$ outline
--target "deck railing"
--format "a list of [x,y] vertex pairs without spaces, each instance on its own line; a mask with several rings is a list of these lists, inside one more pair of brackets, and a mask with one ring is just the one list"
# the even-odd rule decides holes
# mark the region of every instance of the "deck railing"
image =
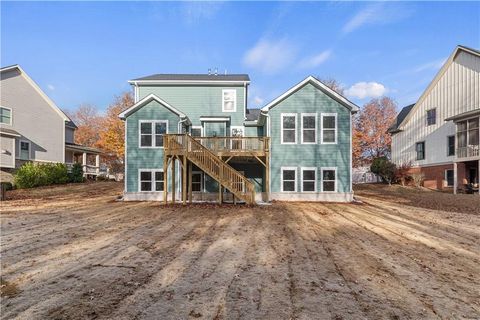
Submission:
[[470,146],[463,147],[459,147],[457,148],[457,152],[456,154],[457,158],[464,158],[477,157],[480,155],[480,151],[479,145],[468,145]]
[[242,153],[243,152],[247,153],[252,152],[263,153],[268,152],[269,148],[269,143],[270,141],[268,137],[194,137],[195,140],[201,143],[201,144],[215,153],[230,152]]
[[210,150],[198,141],[187,134],[166,134],[164,137],[164,146],[166,155],[181,155],[185,156],[207,174],[217,180],[220,184],[224,186],[239,198],[244,200],[249,204],[254,203],[255,197],[254,184],[221,159]]

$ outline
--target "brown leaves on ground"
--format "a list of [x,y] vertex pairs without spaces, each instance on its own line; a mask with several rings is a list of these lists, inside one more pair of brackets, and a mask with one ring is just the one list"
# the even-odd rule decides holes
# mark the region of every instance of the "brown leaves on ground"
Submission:
[[363,200],[376,199],[385,200],[393,203],[415,207],[453,212],[458,212],[470,214],[480,214],[480,196],[477,194],[459,194],[455,195],[450,192],[445,192],[421,188],[406,186],[395,185],[389,186],[385,184],[359,184],[354,186],[355,197],[356,196]]

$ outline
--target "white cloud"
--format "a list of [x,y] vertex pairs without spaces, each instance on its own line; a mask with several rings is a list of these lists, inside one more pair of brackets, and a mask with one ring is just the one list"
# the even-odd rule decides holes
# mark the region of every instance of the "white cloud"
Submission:
[[55,86],[51,84],[47,84],[47,88],[52,91],[56,90],[55,89]]
[[220,9],[224,2],[216,1],[209,2],[197,1],[193,1],[191,2],[183,2],[182,13],[184,20],[187,24],[195,24],[204,19],[212,19]]
[[403,19],[411,15],[411,10],[402,5],[389,3],[390,4],[385,4],[384,2],[371,4],[366,7],[358,12],[346,23],[342,29],[342,32],[345,34],[349,33],[365,25],[371,25],[386,24],[395,22]]
[[258,96],[255,96],[253,99],[254,104],[258,105],[262,105],[264,101],[264,99]]
[[251,68],[257,69],[265,73],[276,73],[291,64],[296,54],[297,47],[285,39],[274,41],[264,39],[260,39],[254,47],[248,50],[244,56],[243,62],[247,66]]
[[413,69],[412,70],[413,73],[416,73],[428,70],[437,70],[441,68],[445,62],[446,62],[447,58],[443,58],[441,59],[435,60],[418,66]]
[[387,92],[387,88],[382,84],[375,82],[358,82],[353,85],[344,92],[349,97],[361,99],[370,98],[377,98],[383,95]]
[[306,58],[301,61],[299,65],[302,68],[313,68],[318,66],[323,63],[329,59],[332,53],[332,51],[330,50],[326,50],[322,52],[313,56]]

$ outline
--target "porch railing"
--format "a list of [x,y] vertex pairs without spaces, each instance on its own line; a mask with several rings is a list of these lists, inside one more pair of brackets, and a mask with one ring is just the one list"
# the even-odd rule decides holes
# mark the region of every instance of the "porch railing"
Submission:
[[[83,170],[84,174],[99,174],[100,170],[100,167],[93,165],[82,165]],[[68,171],[71,172],[72,168],[75,163],[66,163]]]
[[246,152],[244,153],[253,152],[268,152],[270,145],[270,141],[268,137],[194,137],[194,139],[210,150],[215,153],[220,152]]
[[480,151],[479,145],[468,145],[470,146],[463,147],[459,147],[458,146],[456,156],[457,154],[457,158],[462,158],[477,157],[480,155]]

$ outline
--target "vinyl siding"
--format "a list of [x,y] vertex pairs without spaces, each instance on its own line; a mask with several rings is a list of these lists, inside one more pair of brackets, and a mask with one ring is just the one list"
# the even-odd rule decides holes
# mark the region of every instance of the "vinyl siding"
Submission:
[[[300,181],[300,167],[317,167],[317,193],[320,189],[320,167],[337,167],[337,192],[351,192],[350,185],[350,143],[351,139],[350,132],[350,111],[344,106],[311,84],[307,84],[272,108],[269,112],[271,127],[271,192],[281,192],[281,167],[297,167],[297,191],[301,190]],[[337,113],[337,144],[320,144],[321,113]],[[297,143],[285,145],[281,143],[281,113],[297,113]],[[301,144],[301,113],[317,113],[317,144]]]
[[22,135],[16,139],[16,155],[18,158],[19,152],[18,140],[25,140],[30,142],[31,148],[31,160],[43,161],[60,162],[64,162],[65,138],[64,134],[65,121],[34,88],[17,69],[7,72],[3,72],[0,84],[1,95],[0,96],[0,105],[7,107],[12,109],[12,125],[6,125],[2,124],[3,127],[13,129]]
[[[138,87],[139,100],[150,94],[154,94],[168,103],[188,116],[193,126],[201,126],[200,116],[228,116],[232,118],[229,125],[236,126],[242,126],[245,119],[245,88],[242,86],[234,86],[230,87],[222,86],[166,86],[167,85],[145,86],[143,85]],[[236,112],[222,112],[222,89],[236,89]]]
[[[398,164],[411,161],[413,166],[421,166],[451,163],[455,156],[447,156],[447,136],[455,135],[455,127],[452,121],[444,122],[446,118],[469,111],[480,109],[480,57],[461,50],[436,84],[430,90],[423,101],[416,105],[404,126],[403,131],[392,136],[392,160]],[[425,160],[416,161],[415,143],[425,141],[426,155]],[[427,110],[436,108],[437,116],[436,125],[426,126],[426,118]]]
[[180,119],[178,116],[167,109],[156,101],[152,101],[135,112],[126,119],[126,136],[127,138],[126,145],[127,165],[126,192],[138,192],[138,169],[163,169],[163,164],[164,148],[139,148],[139,120],[168,120],[168,133],[178,133],[178,126]]

